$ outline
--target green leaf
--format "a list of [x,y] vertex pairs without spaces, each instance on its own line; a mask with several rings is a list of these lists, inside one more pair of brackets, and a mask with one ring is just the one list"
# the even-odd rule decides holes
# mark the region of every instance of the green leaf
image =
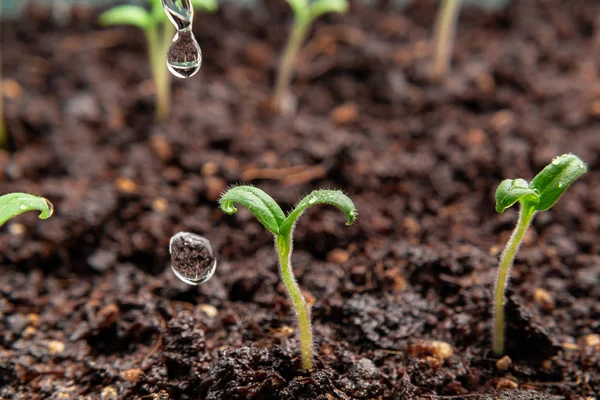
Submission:
[[297,20],[306,21],[310,16],[310,8],[308,0],[287,0],[291,7]]
[[536,207],[537,210],[542,211],[546,210],[552,207],[571,184],[587,171],[587,166],[581,159],[572,154],[566,154],[557,157],[534,178],[529,186],[539,195],[539,203]]
[[538,203],[539,199],[537,194],[534,190],[530,188],[527,181],[523,179],[518,178],[516,179],[507,179],[501,182],[496,191],[495,200],[496,198],[496,211],[501,213],[518,201],[526,201],[529,205],[534,205]]
[[216,11],[218,7],[217,1],[215,0],[192,0],[192,2],[194,9],[202,10],[204,11],[211,12],[211,13]]
[[11,193],[1,196],[0,197],[0,226],[10,219],[27,211],[31,211],[35,210],[40,211],[39,219],[48,219],[53,213],[53,205],[47,199],[24,193]]
[[280,232],[283,234],[289,234],[300,215],[308,208],[317,204],[328,204],[336,206],[344,212],[347,217],[347,221],[346,225],[350,225],[354,223],[357,216],[357,211],[351,199],[342,192],[338,190],[316,190],[311,193],[300,201],[293,210],[280,227]]
[[311,11],[311,17],[314,19],[326,13],[334,12],[341,13],[346,13],[349,7],[347,0],[317,0],[312,3],[310,7]]
[[238,186],[230,189],[221,197],[219,201],[221,210],[227,214],[233,214],[238,212],[233,203],[238,203],[248,208],[263,225],[271,232],[275,235],[279,234],[279,228],[285,219],[285,215],[279,206],[270,196],[260,189],[250,186]]
[[145,30],[149,28],[154,24],[150,13],[141,7],[132,5],[119,5],[121,6],[116,6],[100,15],[99,20],[100,24],[106,26],[124,24],[135,26]]

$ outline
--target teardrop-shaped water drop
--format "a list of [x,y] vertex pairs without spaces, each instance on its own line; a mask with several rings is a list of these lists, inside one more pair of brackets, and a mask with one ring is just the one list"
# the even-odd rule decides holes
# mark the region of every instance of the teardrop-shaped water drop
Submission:
[[191,0],[161,0],[164,9],[169,19],[174,25],[178,30],[186,29],[191,27],[193,19],[193,6]]
[[217,263],[211,244],[205,237],[193,233],[185,232],[179,232],[171,238],[170,242],[169,249],[171,255],[172,269],[176,276],[185,283],[192,285],[197,285],[205,282],[209,280],[215,272]]
[[200,68],[202,59],[201,50],[190,28],[188,29],[176,32],[175,36],[172,43],[167,52],[167,64],[171,73],[177,77],[182,78],[189,78],[198,72]]

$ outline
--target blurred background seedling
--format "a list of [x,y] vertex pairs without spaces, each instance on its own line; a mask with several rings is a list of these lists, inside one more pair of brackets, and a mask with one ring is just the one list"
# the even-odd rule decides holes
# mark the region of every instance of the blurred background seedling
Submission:
[[[169,117],[171,100],[170,75],[166,59],[176,31],[175,26],[171,24],[162,4],[161,0],[149,0],[149,10],[137,5],[118,5],[103,13],[99,18],[99,23],[105,26],[120,25],[129,25],[137,27],[144,31],[148,47],[148,53],[156,94],[156,103],[155,116],[158,121],[164,121]],[[185,9],[188,2],[195,9],[211,12],[217,11],[217,0],[168,0],[169,7]],[[174,40],[178,40],[179,35]]]

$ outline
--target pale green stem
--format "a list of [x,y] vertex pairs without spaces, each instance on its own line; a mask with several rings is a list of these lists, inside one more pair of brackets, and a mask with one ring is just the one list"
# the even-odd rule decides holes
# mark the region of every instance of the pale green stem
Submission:
[[276,109],[280,110],[284,99],[289,89],[294,71],[297,55],[307,35],[311,20],[308,18],[304,19],[296,19],[294,23],[293,29],[288,41],[280,62],[276,80],[276,84],[273,96],[273,103]]
[[455,37],[456,26],[460,8],[461,0],[441,0],[441,4],[436,19],[434,29],[433,42],[434,48],[432,74],[433,78],[440,78],[446,75],[449,67],[453,45]]
[[505,328],[505,315],[504,311],[505,299],[505,293],[511,268],[525,232],[529,226],[535,214],[534,208],[525,204],[521,204],[521,208],[517,225],[512,233],[500,260],[498,275],[495,286],[494,324],[493,337],[493,351],[498,356],[504,354]]
[[299,286],[294,276],[291,262],[292,240],[292,232],[284,234],[276,235],[276,249],[279,256],[280,266],[280,272],[288,293],[288,295],[293,304],[293,308],[297,316],[298,322],[299,336],[301,352],[301,365],[304,370],[311,370],[313,366],[312,351],[312,334],[310,310],[307,304]]
[[170,99],[171,95],[170,76],[166,62],[166,55],[174,34],[175,29],[167,20],[162,24],[162,30],[158,25],[153,26],[146,30],[150,63],[156,92],[156,99],[155,116],[158,121],[167,121],[170,111]]

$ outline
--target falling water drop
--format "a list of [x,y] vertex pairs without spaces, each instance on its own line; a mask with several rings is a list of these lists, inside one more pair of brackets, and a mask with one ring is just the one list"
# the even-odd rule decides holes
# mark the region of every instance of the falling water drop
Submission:
[[179,78],[189,78],[198,72],[200,68],[202,59],[201,50],[196,39],[193,34],[192,30],[193,14],[192,0],[161,0],[166,14],[177,30],[167,53],[167,57],[166,61],[170,72],[175,76]]
[[176,32],[174,39],[168,50],[167,57],[167,65],[172,74],[180,78],[189,78],[199,71],[202,59],[201,50],[191,30],[191,29]]
[[215,272],[217,263],[210,242],[204,237],[193,233],[185,232],[179,232],[171,238],[169,248],[172,264],[172,270],[179,279],[188,284],[193,285],[197,285],[205,282],[209,280]]

